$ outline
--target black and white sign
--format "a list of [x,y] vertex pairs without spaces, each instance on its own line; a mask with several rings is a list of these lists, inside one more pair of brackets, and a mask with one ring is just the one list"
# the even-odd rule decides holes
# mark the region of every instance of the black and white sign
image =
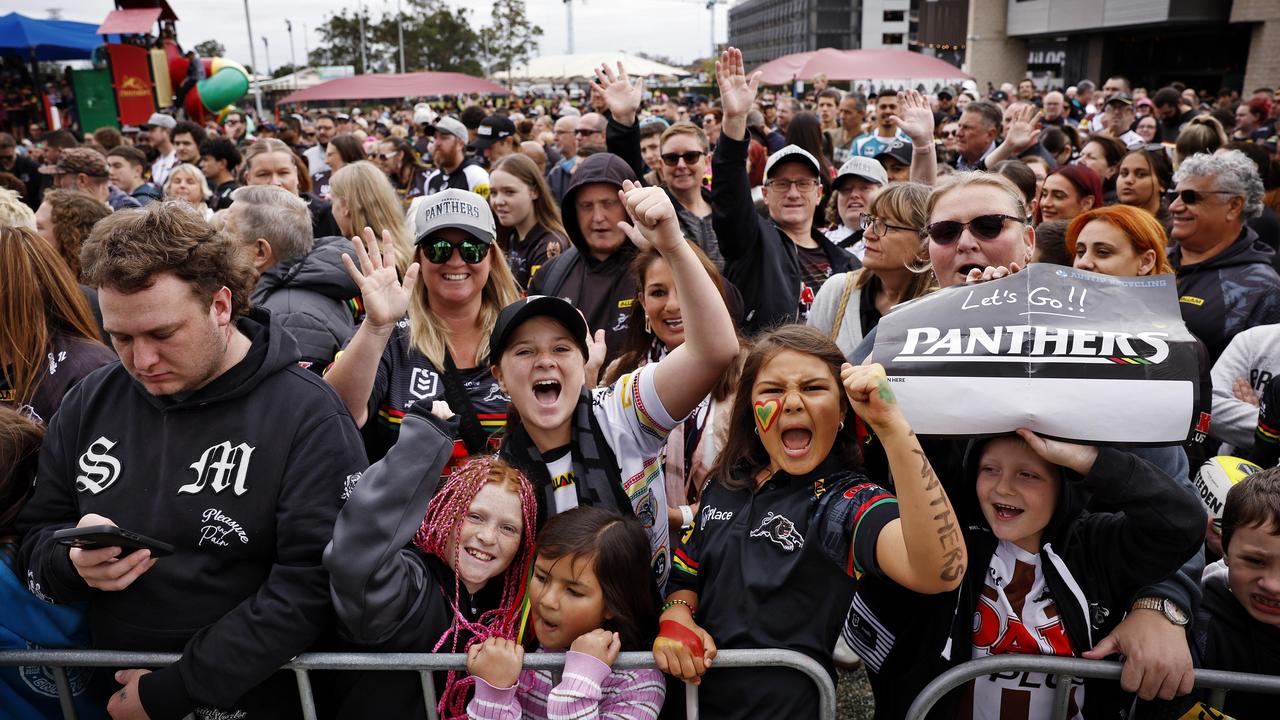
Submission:
[[1010,432],[1022,426],[1058,438],[1107,443],[1173,443],[1185,441],[1192,423],[1198,387],[1197,353],[1194,339],[1181,320],[1173,275],[1131,278],[1107,276],[1049,264],[1033,264],[1021,272],[992,282],[948,288],[896,308],[881,320],[872,357],[884,365],[905,416],[917,433],[933,435],[978,435]]

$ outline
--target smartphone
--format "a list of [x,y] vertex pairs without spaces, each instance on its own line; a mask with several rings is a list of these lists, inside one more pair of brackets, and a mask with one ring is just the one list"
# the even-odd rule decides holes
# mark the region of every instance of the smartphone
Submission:
[[121,547],[125,555],[140,548],[150,550],[153,557],[171,556],[174,551],[173,545],[110,525],[99,525],[64,529],[54,533],[53,538],[58,543],[69,546],[92,550],[107,547]]

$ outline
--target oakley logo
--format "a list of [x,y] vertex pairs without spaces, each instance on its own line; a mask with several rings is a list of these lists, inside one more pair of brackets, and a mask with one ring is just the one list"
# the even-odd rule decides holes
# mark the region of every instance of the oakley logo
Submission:
[[188,466],[198,475],[195,481],[179,488],[178,492],[192,494],[198,493],[205,489],[206,485],[210,486],[216,495],[231,486],[235,495],[242,495],[248,490],[245,484],[250,458],[254,448],[242,443],[234,446],[225,441],[206,449],[198,461]]

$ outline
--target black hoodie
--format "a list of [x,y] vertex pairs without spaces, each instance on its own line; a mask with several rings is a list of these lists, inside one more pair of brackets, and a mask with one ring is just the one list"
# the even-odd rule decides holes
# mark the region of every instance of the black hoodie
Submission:
[[[1224,561],[1220,561],[1206,568],[1203,581],[1203,602],[1195,618],[1197,666],[1210,669],[1272,675],[1280,675],[1280,628],[1256,621],[1233,595],[1228,582],[1228,569]],[[1218,709],[1239,720],[1276,717],[1276,699],[1274,695],[1256,694],[1243,691],[1228,692],[1225,703]]]
[[529,294],[565,297],[584,314],[590,331],[605,330],[608,349],[607,361],[617,354],[624,342],[631,305],[635,302],[636,289],[630,266],[637,250],[630,240],[625,240],[620,248],[604,260],[598,260],[591,253],[579,224],[575,204],[577,194],[585,185],[603,183],[621,188],[624,180],[638,181],[627,161],[611,153],[598,153],[583,160],[574,174],[561,203],[563,223],[573,247],[545,264],[530,281]]
[[1208,347],[1211,362],[1216,362],[1232,338],[1240,332],[1252,327],[1280,322],[1280,276],[1272,266],[1274,251],[1259,239],[1253,228],[1243,226],[1235,242],[1218,255],[1199,263],[1182,264],[1180,247],[1170,251],[1169,258],[1176,272],[1181,312],[1189,330]]
[[302,365],[320,374],[354,333],[357,306],[360,290],[342,265],[341,256],[355,253],[349,239],[334,236],[316,239],[310,254],[277,263],[266,269],[259,278],[251,298],[253,304],[268,309],[298,344]]
[[[310,647],[334,621],[321,554],[331,535],[345,487],[367,466],[359,435],[341,400],[321,379],[297,366],[297,344],[265,310],[255,309],[237,325],[253,343],[244,360],[188,396],[153,397],[117,363],[93,372],[67,395],[44,440],[35,493],[18,518],[18,531],[24,533],[18,570],[36,596],[57,604],[87,600],[95,647],[122,650],[183,652],[178,663],[142,677],[138,695],[149,715],[156,720],[184,717],[197,706],[245,710],[249,717],[270,717],[297,698],[261,687],[281,665]],[[73,526],[86,513],[101,514],[124,528],[175,545],[175,555],[161,558],[125,590],[107,593],[89,588],[70,562],[68,548],[51,540],[54,531]]]
[[[1205,513],[1197,498],[1180,486],[1178,481],[1133,454],[1113,448],[1101,448],[1090,472],[1085,478],[1062,468],[1059,497],[1051,519],[1041,534],[1041,566],[1072,649],[1078,653],[1090,649],[1119,624],[1139,590],[1172,574],[1197,550],[1204,537]],[[859,586],[843,635],[866,662],[876,697],[877,718],[900,718],[925,685],[946,669],[971,659],[975,612],[998,542],[982,512],[975,487],[984,440],[971,444],[964,461],[964,491],[950,495],[964,533],[970,563],[959,591],[930,596],[916,594],[872,573]],[[1084,717],[1114,717],[1103,710],[1130,703],[1132,699],[1120,700],[1116,683],[1086,681]],[[934,716],[950,717],[964,692],[957,691],[935,709]],[[1090,502],[1116,508],[1116,512],[1088,512],[1084,507]]]

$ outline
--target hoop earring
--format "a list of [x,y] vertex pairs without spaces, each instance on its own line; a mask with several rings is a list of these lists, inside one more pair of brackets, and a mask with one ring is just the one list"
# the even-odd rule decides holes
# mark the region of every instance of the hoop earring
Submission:
[[644,326],[645,334],[648,335],[652,334],[652,330],[649,317],[646,313],[645,316],[645,324]]
[[839,424],[838,428],[838,432],[840,432],[844,430],[845,424],[842,420]]
[[759,436],[759,428],[757,424],[753,429],[755,434],[758,436]]

